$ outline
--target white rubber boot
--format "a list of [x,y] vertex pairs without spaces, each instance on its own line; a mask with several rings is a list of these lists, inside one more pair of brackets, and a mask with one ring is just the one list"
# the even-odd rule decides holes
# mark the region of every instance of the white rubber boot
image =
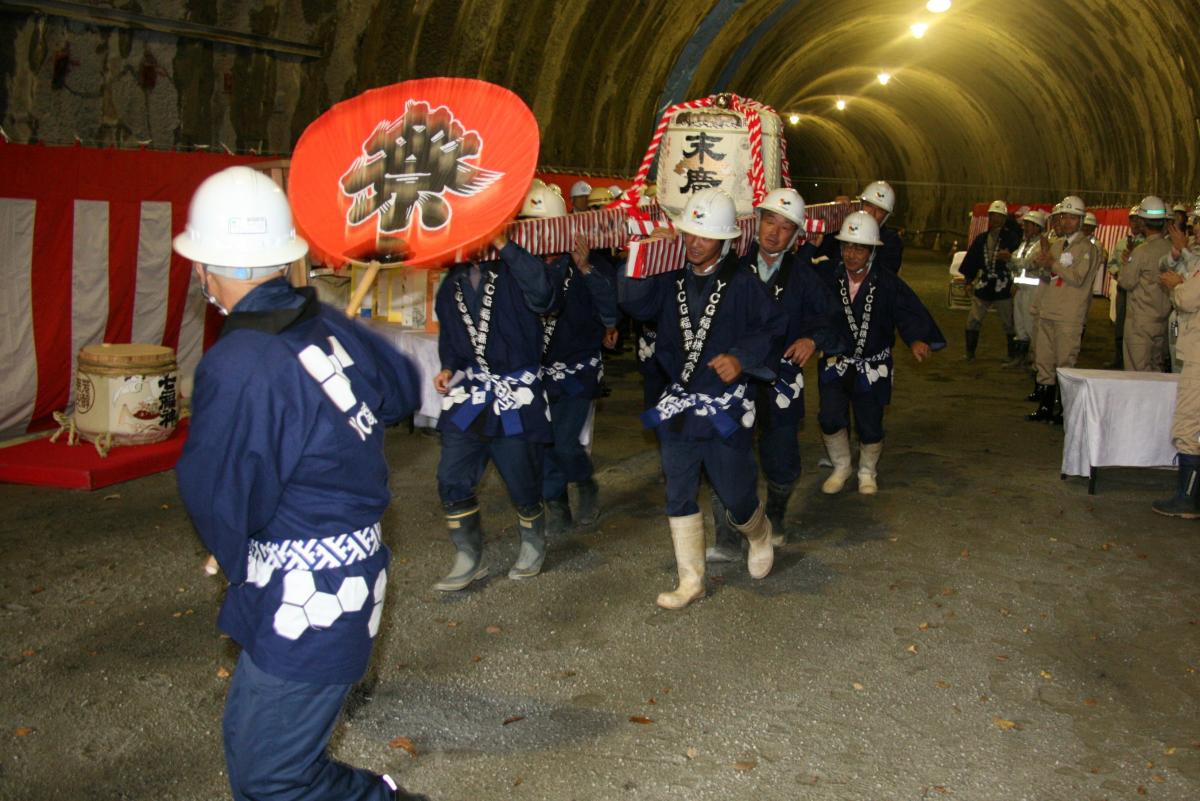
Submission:
[[681,609],[705,595],[705,535],[702,514],[697,513],[690,515],[668,518],[673,542],[679,579],[678,587],[673,591],[659,594],[655,603],[663,608],[673,610]]
[[823,439],[833,465],[833,471],[822,485],[822,491],[827,494],[835,494],[841,491],[853,473],[848,430],[843,429],[831,435],[823,434]]
[[860,444],[860,453],[858,473],[858,493],[868,495],[877,494],[877,466],[882,450],[882,442],[869,444]]
[[749,541],[749,553],[747,559],[748,571],[753,579],[762,579],[769,574],[773,566],[774,550],[772,543],[772,526],[765,513],[765,506],[761,502],[748,522],[740,525],[733,524]]

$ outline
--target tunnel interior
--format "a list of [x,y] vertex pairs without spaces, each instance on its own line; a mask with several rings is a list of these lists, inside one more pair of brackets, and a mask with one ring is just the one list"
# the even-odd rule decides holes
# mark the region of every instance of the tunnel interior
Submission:
[[[203,148],[288,154],[307,125],[331,105],[374,86],[436,75],[479,77],[511,88],[529,104],[541,126],[543,168],[604,175],[633,175],[664,104],[728,90],[766,103],[797,122],[785,124],[792,176],[810,203],[854,193],[870,180],[886,178],[900,189],[895,223],[913,229],[965,230],[970,204],[999,197],[1016,202],[1043,202],[1076,192],[1091,206],[1124,206],[1149,193],[1184,202],[1195,196],[1200,116],[1195,94],[1200,68],[1191,57],[1200,27],[1200,4],[1171,2],[1003,4],[987,0],[955,0],[946,13],[930,13],[921,0],[724,0],[560,3],[535,0],[416,0],[412,3],[287,0],[261,3],[176,0],[122,5],[35,2],[7,4],[1,13],[0,88],[4,132],[10,141],[178,149]],[[920,39],[909,28],[917,21],[929,26]]]

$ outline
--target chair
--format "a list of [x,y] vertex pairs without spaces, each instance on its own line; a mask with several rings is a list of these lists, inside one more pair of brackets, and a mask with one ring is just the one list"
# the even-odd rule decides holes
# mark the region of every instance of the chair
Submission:
[[950,279],[948,284],[947,299],[947,305],[949,309],[964,308],[970,308],[972,304],[972,286],[966,282],[960,271],[961,264],[965,257],[967,251],[958,251],[953,254],[949,269]]

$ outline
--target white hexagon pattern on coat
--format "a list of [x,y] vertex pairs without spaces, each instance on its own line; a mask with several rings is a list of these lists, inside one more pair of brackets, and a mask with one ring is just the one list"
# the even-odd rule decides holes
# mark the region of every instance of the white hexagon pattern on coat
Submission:
[[275,614],[273,624],[274,629],[280,636],[290,640],[297,640],[309,627],[308,620],[302,607],[289,604],[282,604]]
[[319,629],[328,628],[341,615],[343,610],[339,602],[338,596],[329,593],[317,592],[304,604],[303,610],[311,627]]
[[365,579],[359,576],[345,578],[338,591],[337,597],[342,609],[347,612],[357,612],[361,610],[369,596],[369,593]]
[[370,637],[374,638],[378,632],[381,621],[383,606],[383,602],[375,603],[368,625],[368,629]]
[[285,573],[284,580],[283,603],[301,606],[316,592],[312,572],[304,570],[292,570]]

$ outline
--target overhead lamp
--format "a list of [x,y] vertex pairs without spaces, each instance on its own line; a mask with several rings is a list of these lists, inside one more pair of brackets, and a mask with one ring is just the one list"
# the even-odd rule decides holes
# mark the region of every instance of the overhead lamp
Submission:
[[788,116],[788,122],[792,125],[796,125],[800,120],[800,114],[793,113]]
[[846,106],[846,101],[843,99],[838,99],[835,105],[837,110],[841,111],[845,110]]
[[910,25],[910,30],[913,36],[918,39],[923,37],[927,31],[929,26],[928,23],[922,22],[917,22]]
[[891,74],[885,71],[878,74],[877,79],[880,84],[886,86],[889,82],[891,78]]
[[927,10],[932,13],[942,13],[948,11],[951,6],[951,0],[928,0],[926,7]]

